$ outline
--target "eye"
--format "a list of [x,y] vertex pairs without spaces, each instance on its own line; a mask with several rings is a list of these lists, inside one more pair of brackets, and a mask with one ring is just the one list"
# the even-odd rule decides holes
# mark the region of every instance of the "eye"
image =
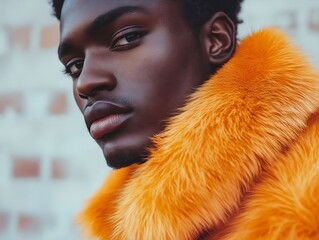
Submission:
[[112,49],[122,48],[125,49],[129,47],[132,47],[132,45],[137,44],[141,38],[145,35],[145,33],[140,31],[133,31],[131,30],[130,32],[126,33],[121,32],[123,33],[117,34],[119,35],[113,42],[111,48]]
[[83,67],[84,61],[83,59],[75,59],[68,62],[65,67],[65,73],[69,75],[73,78],[74,78],[78,77],[81,73]]

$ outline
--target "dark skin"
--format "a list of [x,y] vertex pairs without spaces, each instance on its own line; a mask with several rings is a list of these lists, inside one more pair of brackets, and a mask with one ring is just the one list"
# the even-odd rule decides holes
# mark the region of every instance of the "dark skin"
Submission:
[[184,19],[178,4],[174,1],[160,0],[93,0],[89,2],[85,0],[66,0],[62,9],[59,57],[73,80],[73,89],[75,101],[85,118],[87,126],[92,136],[100,146],[110,167],[117,168],[128,166],[134,163],[142,163],[147,156],[147,148],[152,146],[151,137],[163,130],[165,126],[165,120],[176,113],[176,110],[182,106],[189,95],[199,86],[206,81],[215,70],[229,60],[234,51],[236,40],[236,26],[223,12],[216,13],[208,22],[203,25],[198,34],[194,34]]

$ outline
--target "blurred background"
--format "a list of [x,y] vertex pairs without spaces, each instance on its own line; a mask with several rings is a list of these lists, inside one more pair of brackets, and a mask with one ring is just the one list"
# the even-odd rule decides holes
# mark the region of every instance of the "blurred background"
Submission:
[[[0,240],[72,240],[79,239],[78,231],[73,222],[74,216],[83,206],[87,198],[94,193],[110,170],[106,165],[101,151],[88,134],[82,117],[73,101],[71,90],[71,79],[62,74],[62,66],[58,61],[56,51],[58,43],[58,22],[50,15],[51,10],[46,0],[0,0]],[[241,17],[245,22],[239,26],[239,38],[265,26],[276,25],[287,31],[295,42],[304,50],[314,65],[319,68],[319,0],[267,0],[245,0]]]

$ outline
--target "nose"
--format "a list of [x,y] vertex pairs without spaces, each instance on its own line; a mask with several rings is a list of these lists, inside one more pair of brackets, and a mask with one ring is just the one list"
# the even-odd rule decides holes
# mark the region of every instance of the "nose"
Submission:
[[77,93],[81,98],[86,99],[93,96],[99,92],[104,91],[112,91],[116,87],[117,83],[116,79],[113,73],[109,70],[107,65],[103,59],[99,58],[94,58],[94,56],[86,56],[83,66],[82,71],[77,81],[76,86]]

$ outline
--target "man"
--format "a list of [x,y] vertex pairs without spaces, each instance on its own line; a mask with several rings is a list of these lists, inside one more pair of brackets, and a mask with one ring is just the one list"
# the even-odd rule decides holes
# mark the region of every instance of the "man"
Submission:
[[54,13],[60,21],[60,36],[59,57],[73,81],[73,92],[91,135],[101,147],[109,166],[115,169],[81,214],[80,219],[88,236],[102,239],[319,239],[319,204],[316,198],[319,194],[319,89],[318,74],[284,34],[275,29],[267,29],[253,34],[236,45],[236,32],[241,1],[211,0],[192,1],[188,0],[53,0]]

